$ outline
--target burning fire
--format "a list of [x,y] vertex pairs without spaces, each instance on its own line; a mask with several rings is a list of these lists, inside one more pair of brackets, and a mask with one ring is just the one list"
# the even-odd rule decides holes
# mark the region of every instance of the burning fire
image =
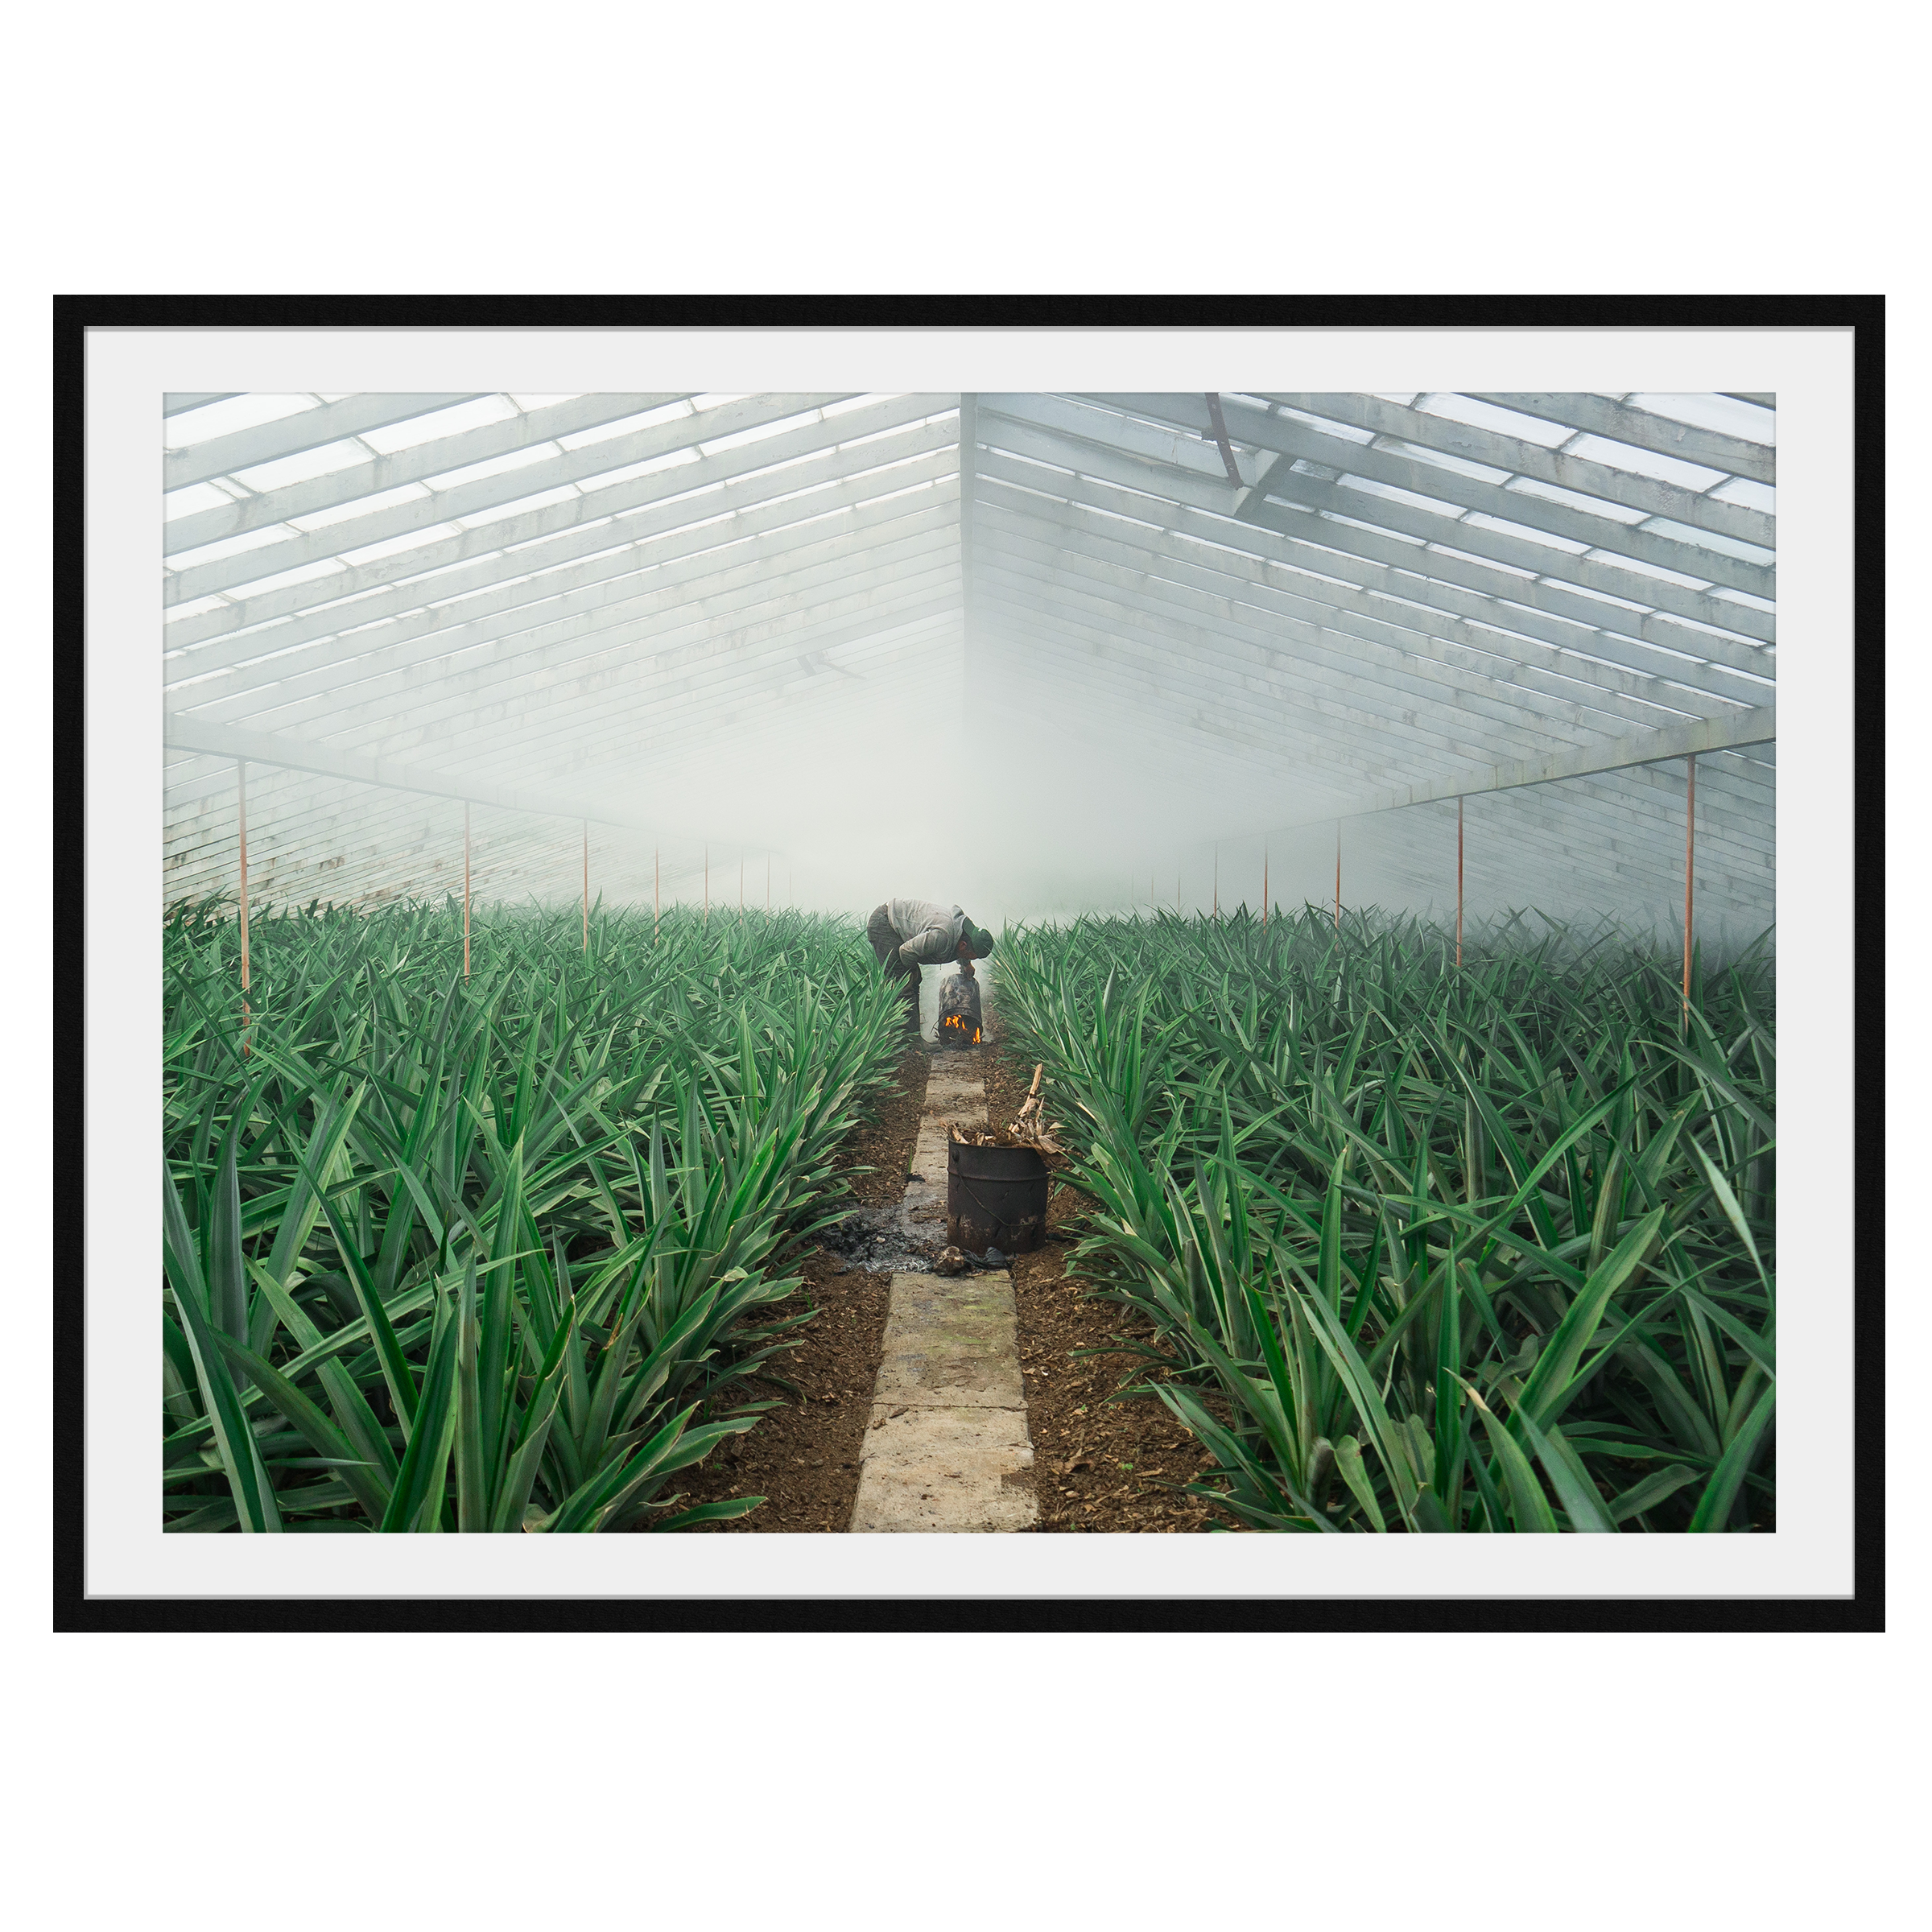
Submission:
[[[953,1034],[965,1034],[968,1030],[968,1022],[964,1015],[955,1013],[943,1015],[938,1022],[942,1033],[948,1037]],[[970,1045],[980,1044],[981,1036],[980,1027],[973,1026],[970,1032],[970,1038],[961,1043]]]

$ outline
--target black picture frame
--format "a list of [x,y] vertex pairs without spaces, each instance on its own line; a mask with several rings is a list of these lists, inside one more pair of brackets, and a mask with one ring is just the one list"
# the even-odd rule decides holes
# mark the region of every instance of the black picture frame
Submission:
[[[63,295],[54,304],[54,1629],[60,1631],[301,1630],[1878,1631],[1885,1628],[1885,299],[1882,295],[1120,296],[1092,297]],[[1847,1597],[117,1598],[89,1595],[85,1574],[86,341],[93,329],[780,328],[1849,329],[1855,335],[1855,1587]]]

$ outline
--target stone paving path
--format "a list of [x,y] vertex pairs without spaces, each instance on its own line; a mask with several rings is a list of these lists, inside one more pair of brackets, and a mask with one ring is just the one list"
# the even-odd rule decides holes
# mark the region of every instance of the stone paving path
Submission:
[[[874,1399],[865,1436],[852,1530],[856,1533],[1019,1531],[1038,1525],[1032,1451],[1018,1356],[1015,1306],[1010,1274],[1004,1270],[974,1272],[953,1278],[921,1274],[894,1274]],[[912,1230],[943,1241],[948,1126],[985,1123],[985,1088],[976,1066],[936,1055],[928,1080],[924,1111],[902,1212]]]

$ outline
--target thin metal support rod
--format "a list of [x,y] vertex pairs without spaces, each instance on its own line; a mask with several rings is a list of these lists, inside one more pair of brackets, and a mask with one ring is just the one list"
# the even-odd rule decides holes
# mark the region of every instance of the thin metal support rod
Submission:
[[463,976],[467,982],[470,976],[471,814],[470,805],[466,801],[464,812],[463,933],[464,938]]
[[703,919],[704,925],[708,926],[708,843],[704,848],[704,873]]
[[583,869],[584,873],[583,895],[583,950],[588,954],[588,820],[584,825]]
[[1463,799],[1458,798],[1457,900],[1455,953],[1455,965],[1459,969],[1462,964],[1462,941],[1463,916]]
[[767,859],[766,901],[766,909],[769,915],[770,910],[771,890],[771,857],[768,850]]
[[250,968],[247,841],[246,792],[246,762],[237,760],[237,783],[241,985],[243,997],[242,1055],[249,1056],[250,1013]]
[[741,922],[744,906],[745,860],[741,849],[741,861],[740,918]]
[[1265,933],[1267,926],[1269,906],[1269,853],[1267,846],[1265,843],[1264,852],[1264,886],[1261,927]]
[[1214,848],[1213,893],[1212,899],[1213,917],[1218,923],[1218,843]]
[[657,942],[659,930],[660,910],[661,848],[654,845],[654,944]]
[[1682,1022],[1687,1030],[1690,997],[1693,926],[1696,753],[1687,758],[1688,779],[1685,873],[1683,976],[1682,986]]
[[1237,490],[1243,487],[1243,481],[1232,448],[1218,392],[1204,392],[1212,427],[1212,440],[1218,446],[1229,481]]
[[1338,820],[1336,832],[1335,882],[1335,928],[1339,932],[1341,898],[1341,827]]

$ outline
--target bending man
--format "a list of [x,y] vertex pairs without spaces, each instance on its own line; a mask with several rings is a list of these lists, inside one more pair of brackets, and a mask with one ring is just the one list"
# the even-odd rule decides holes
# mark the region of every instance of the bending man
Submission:
[[989,956],[993,950],[993,935],[986,929],[974,926],[960,906],[908,899],[893,899],[876,908],[868,921],[867,938],[890,978],[898,980],[907,1008],[906,1022],[912,1032],[919,1032],[921,966],[958,960],[961,973],[973,977],[972,960]]

